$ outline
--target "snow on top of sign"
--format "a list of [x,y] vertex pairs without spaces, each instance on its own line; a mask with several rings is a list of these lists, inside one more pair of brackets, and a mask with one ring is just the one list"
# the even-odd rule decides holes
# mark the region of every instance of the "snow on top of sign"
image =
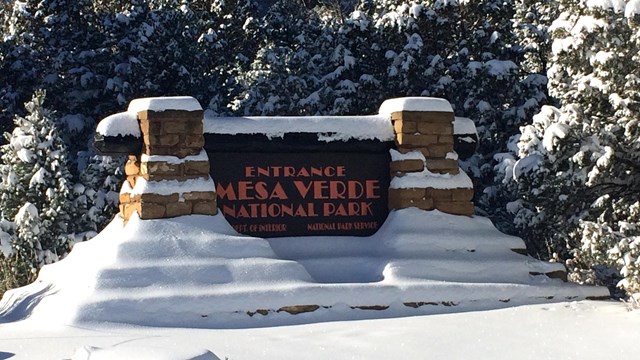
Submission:
[[391,182],[390,188],[402,189],[411,188],[423,188],[446,189],[469,188],[473,188],[473,183],[466,173],[462,171],[455,175],[447,174],[439,174],[433,173],[426,169],[421,172],[408,173],[401,177],[394,177]]
[[352,139],[390,141],[394,139],[394,131],[388,116],[375,115],[371,116],[293,116],[281,117],[277,116],[267,117],[217,117],[207,110],[204,120],[204,132],[215,134],[263,134],[270,138],[280,138],[289,133],[318,133],[318,140],[327,142],[336,141],[344,141]]
[[183,158],[180,158],[176,156],[164,155],[148,155],[143,153],[141,156],[141,162],[164,162],[175,165],[182,164],[186,162],[193,161],[208,161],[208,156],[204,148],[199,154],[187,156]]
[[470,134],[477,134],[477,130],[475,124],[471,119],[464,117],[455,117],[453,124],[453,131],[455,135]]
[[148,110],[159,112],[167,110],[176,110],[193,111],[202,110],[201,106],[195,98],[187,96],[179,96],[175,97],[154,97],[134,99],[129,103],[128,112],[136,113],[141,111]]
[[413,150],[403,154],[398,151],[394,149],[390,149],[389,151],[391,156],[391,160],[393,161],[412,160],[419,160],[426,161],[426,159],[424,155],[421,151],[415,150]]
[[450,104],[447,100],[441,98],[421,97],[406,97],[404,98],[389,99],[383,102],[379,109],[379,114],[389,115],[394,112],[407,111],[423,111],[446,112],[454,112]]
[[138,177],[134,186],[132,189],[127,181],[124,182],[122,188],[121,193],[127,193],[131,195],[152,194],[163,195],[182,194],[186,192],[202,192],[215,191],[215,184],[211,177],[205,179],[201,178],[193,179],[189,179],[181,181],[177,180],[171,180],[149,181],[141,177]]
[[96,132],[104,136],[112,137],[119,136],[129,136],[140,137],[141,135],[136,112],[121,112],[107,117],[100,121],[96,129]]

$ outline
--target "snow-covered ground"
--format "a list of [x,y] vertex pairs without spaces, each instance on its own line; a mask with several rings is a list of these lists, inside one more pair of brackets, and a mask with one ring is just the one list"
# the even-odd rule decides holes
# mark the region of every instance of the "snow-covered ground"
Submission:
[[607,289],[569,284],[543,274],[557,274],[563,266],[535,260],[512,251],[524,248],[523,240],[499,233],[487,219],[409,209],[393,211],[381,229],[372,237],[309,237],[262,239],[237,234],[222,216],[190,216],[159,220],[141,220],[134,217],[125,225],[118,218],[94,239],[77,245],[66,259],[43,268],[36,283],[7,292],[0,303],[0,359],[116,358],[189,359],[298,359],[302,358],[361,359],[459,357],[490,358],[599,358],[623,351],[634,353],[631,339],[640,335],[639,312],[627,312],[624,304],[580,300],[607,297]]
[[225,359],[234,360],[279,359],[368,359],[543,359],[633,359],[640,356],[640,347],[636,346],[640,333],[640,311],[628,312],[621,303],[598,301],[582,301],[523,306],[496,310],[370,320],[339,321],[276,327],[241,329],[138,328],[122,326],[97,326],[81,327],[70,325],[44,324],[32,320],[0,325],[0,359],[87,359],[85,347],[101,348],[100,352],[93,349],[91,359],[190,359],[207,349],[212,353],[200,359]]

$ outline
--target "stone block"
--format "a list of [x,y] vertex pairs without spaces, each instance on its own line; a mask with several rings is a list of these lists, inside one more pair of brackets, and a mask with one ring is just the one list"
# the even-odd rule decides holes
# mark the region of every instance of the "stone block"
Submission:
[[131,188],[135,187],[137,177],[139,176],[135,175],[127,175],[126,178],[126,180]]
[[183,193],[183,198],[188,201],[209,201],[216,200],[216,193],[213,191],[195,191],[193,192],[187,192]]
[[129,193],[122,193],[122,191],[119,195],[119,203],[122,204],[130,203],[132,201],[131,197]]
[[469,216],[473,215],[474,211],[474,206],[472,202],[466,201],[443,201],[441,202],[436,200],[435,204],[435,208],[443,212],[455,215],[464,215]]
[[417,123],[412,121],[407,121],[400,119],[393,121],[394,130],[396,134],[399,133],[414,134],[414,133],[418,132],[418,130]]
[[133,161],[130,159],[126,162],[125,167],[125,174],[128,175],[139,175],[140,173],[140,163],[136,161]]
[[473,199],[474,195],[474,189],[466,188],[459,188],[455,189],[451,189],[451,199],[456,202],[461,201],[470,201]]
[[175,154],[177,151],[175,147],[171,147],[156,145],[152,145],[144,144],[143,149],[144,153],[148,155],[162,155],[179,156]]
[[427,196],[428,196],[434,199],[438,203],[442,201],[451,201],[452,199],[452,194],[451,189],[440,189],[428,188],[427,190],[426,188]]
[[198,110],[190,111],[180,110],[170,109],[172,110],[157,111],[149,110],[145,110],[138,112],[138,117],[141,119],[163,122],[163,121],[178,120],[203,119],[203,110]]
[[165,217],[166,209],[165,205],[148,202],[146,203],[140,203],[140,208],[139,213],[141,219],[157,219]]
[[179,120],[171,119],[172,120],[167,120],[162,123],[162,126],[163,134],[181,134],[186,132],[186,128],[187,122],[183,120]]
[[175,146],[179,144],[180,144],[180,135],[176,134],[164,134],[164,135],[157,137],[159,142],[159,145],[164,146]]
[[422,134],[449,136],[453,139],[453,123],[435,122],[437,123],[425,122],[417,123],[417,130]]
[[192,214],[213,215],[217,214],[217,205],[215,200],[211,201],[206,201],[194,202],[192,206]]
[[431,145],[437,145],[438,135],[421,135],[398,133],[400,134],[396,134],[396,142],[398,145],[410,147],[428,147]]
[[171,151],[171,155],[176,156],[179,158],[183,158],[187,156],[196,155],[197,155],[201,152],[202,148],[191,148],[184,147],[180,148],[174,148],[170,149]]
[[407,147],[400,145],[395,149],[399,152],[403,154],[414,151],[420,151],[427,158],[429,157],[429,153],[428,148],[424,147]]
[[390,164],[390,170],[392,173],[397,172],[406,172],[404,173],[413,172],[420,172],[424,170],[424,161],[417,159],[407,159],[409,160],[392,161]]
[[311,312],[315,311],[321,307],[317,305],[296,305],[294,306],[288,306],[282,307],[277,310],[278,313],[282,312],[286,312],[292,315],[295,315],[303,313]]
[[155,136],[163,134],[162,126],[161,122],[157,121],[150,121],[145,117],[140,116],[141,113],[138,113],[139,122],[142,135],[145,136]]
[[194,148],[201,149],[204,145],[204,137],[202,134],[196,135],[191,135],[193,134],[189,135],[185,135],[183,145],[188,148]]
[[183,165],[184,174],[191,175],[200,175],[205,176],[209,175],[209,171],[210,169],[208,161],[186,161]]
[[161,135],[143,135],[143,141],[145,145],[152,146],[171,147],[180,144],[180,135],[176,134],[165,134]]
[[140,215],[141,204],[137,202],[132,203],[124,204],[123,204],[120,209],[121,209],[121,214],[125,221],[128,221],[133,213],[137,211]]
[[426,193],[426,189],[422,188],[405,188],[407,189],[390,188],[388,194],[389,198],[406,199],[417,199],[425,197]]
[[190,215],[192,210],[192,204],[189,202],[173,202],[175,203],[170,203],[166,205],[166,212],[165,217],[169,218],[172,217],[187,215]]
[[453,152],[453,144],[432,144],[427,147],[430,155],[433,158],[445,158],[446,156],[449,152]]
[[143,204],[148,203],[167,204],[177,202],[179,201],[179,194],[164,195],[149,193],[144,193],[140,195],[140,200]]
[[550,278],[554,278],[562,280],[564,282],[568,282],[567,272],[562,270],[558,270],[554,271],[545,273],[546,276]]
[[450,112],[424,111],[402,111],[400,112],[393,112],[391,115],[392,120],[413,121],[419,123],[423,122],[440,123],[452,123],[454,120],[454,114]]
[[154,178],[173,178],[180,177],[183,173],[183,164],[174,164],[162,161],[155,162],[142,162],[140,169],[141,174],[147,179]]
[[441,144],[453,144],[454,142],[454,140],[453,135],[439,135],[438,138],[438,143]]
[[420,188],[398,189],[393,189],[389,189],[389,209],[399,209],[411,207],[415,207],[426,210],[429,210],[433,208],[433,200],[427,196],[425,189]]
[[389,197],[389,210],[398,209],[403,209],[411,207],[415,207],[424,210],[433,210],[434,206],[433,199],[429,198],[411,199],[393,198]]
[[436,173],[444,174],[445,173],[454,175],[459,173],[459,168],[457,160],[445,159],[427,159],[426,164],[429,171]]
[[139,163],[140,160],[138,156],[134,155],[128,155],[127,158],[127,162],[135,163]]
[[441,112],[433,111],[431,112],[422,112],[422,117],[421,117],[423,122],[442,123],[453,123],[455,119],[454,112]]
[[145,135],[147,134],[143,135],[143,145],[152,147],[160,145],[158,140],[157,140],[160,135]]
[[194,119],[190,120],[185,123],[185,134],[202,135],[204,131],[202,118],[197,118],[199,119]]
[[406,120],[407,119],[403,119],[403,112],[401,111],[397,111],[399,112],[392,112],[390,115],[392,121],[402,120]]

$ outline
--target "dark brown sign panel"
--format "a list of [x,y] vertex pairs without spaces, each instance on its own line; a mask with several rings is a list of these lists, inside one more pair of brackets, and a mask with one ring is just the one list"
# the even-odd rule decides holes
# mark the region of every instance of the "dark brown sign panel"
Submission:
[[240,233],[262,237],[337,235],[368,236],[376,232],[388,216],[389,153],[234,153],[210,152],[211,175],[215,182],[219,209],[231,225]]

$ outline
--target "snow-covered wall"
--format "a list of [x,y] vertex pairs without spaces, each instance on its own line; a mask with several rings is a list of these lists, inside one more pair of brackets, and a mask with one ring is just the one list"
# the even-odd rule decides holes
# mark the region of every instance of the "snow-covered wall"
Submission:
[[437,209],[451,214],[468,215],[473,214],[473,186],[468,176],[459,170],[458,155],[454,149],[454,134],[475,135],[475,127],[470,119],[455,118],[450,104],[445,99],[417,97],[386,100],[381,106],[378,115],[371,116],[291,117],[250,117],[232,118],[216,117],[204,112],[196,99],[189,97],[164,97],[133,100],[126,112],[107,117],[98,126],[97,133],[104,137],[119,137],[128,136],[141,139],[141,152],[130,154],[125,169],[127,178],[120,195],[122,216],[127,219],[135,212],[143,219],[171,217],[190,214],[213,214],[217,213],[216,198],[216,186],[211,178],[207,153],[203,150],[205,134],[216,134],[240,138],[247,135],[257,135],[272,139],[285,139],[286,134],[311,134],[317,136],[317,142],[331,143],[368,141],[387,142],[394,144],[390,155],[391,163],[379,165],[390,168],[392,178],[388,190],[388,206],[389,210],[415,207],[425,210]]

